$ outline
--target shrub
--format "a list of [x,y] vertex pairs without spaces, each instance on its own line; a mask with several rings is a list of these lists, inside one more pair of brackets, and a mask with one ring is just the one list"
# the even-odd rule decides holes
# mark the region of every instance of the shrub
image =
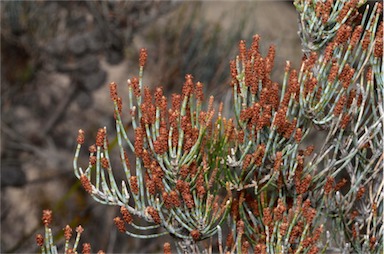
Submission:
[[[141,82],[148,51],[141,49],[138,76],[128,79],[129,95],[128,112],[124,111],[116,82],[109,85],[116,123],[116,136],[120,165],[127,179],[116,181],[110,155],[111,146],[106,128],[100,128],[97,133],[95,144],[90,147],[89,163],[85,169],[79,167],[77,162],[84,139],[84,131],[79,130],[73,170],[86,191],[99,203],[120,207],[121,216],[114,219],[118,230],[132,237],[147,238],[170,234],[175,243],[164,243],[164,253],[170,253],[172,244],[178,253],[194,253],[216,251],[223,253],[316,253],[328,250],[364,253],[378,253],[383,251],[383,162],[383,120],[384,113],[382,4],[378,3],[360,13],[359,8],[363,1],[313,1],[296,0],[294,4],[299,14],[299,30],[304,52],[300,70],[294,70],[287,61],[282,85],[272,81],[270,76],[274,65],[275,47],[271,45],[266,56],[262,56],[259,51],[260,36],[255,35],[249,48],[244,40],[239,42],[239,55],[230,63],[234,118],[224,117],[223,104],[217,105],[212,96],[207,98],[203,93],[203,83],[195,82],[193,75],[187,74],[181,93],[166,99],[160,86],[152,91]],[[309,135],[320,131],[327,134],[321,143],[312,144]],[[129,124],[135,138],[130,140],[126,124],[121,117],[130,114]],[[131,162],[127,149],[136,156]],[[154,229],[159,229],[153,234],[145,233]]]

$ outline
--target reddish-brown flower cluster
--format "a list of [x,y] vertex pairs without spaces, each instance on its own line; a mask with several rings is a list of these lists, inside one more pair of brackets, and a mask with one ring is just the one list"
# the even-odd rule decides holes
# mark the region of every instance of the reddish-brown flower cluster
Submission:
[[96,146],[101,147],[103,147],[104,143],[105,136],[105,132],[104,128],[99,128],[99,129],[96,136]]
[[289,226],[288,222],[287,221],[287,217],[284,217],[283,220],[284,221],[280,224],[279,233],[281,236],[285,236],[288,228]]
[[343,7],[336,19],[338,23],[341,23],[351,9],[354,10],[355,10],[358,2],[358,0],[352,0],[347,2],[346,2]]
[[332,0],[328,0],[324,2],[320,1],[316,2],[315,13],[316,11],[316,15],[319,19],[321,17],[322,22],[323,24],[327,22],[329,18],[330,13],[332,6],[333,1]]
[[72,229],[69,225],[66,225],[65,229],[64,227],[64,236],[66,241],[69,241],[72,235]]
[[344,24],[339,28],[339,29],[334,40],[338,45],[343,44],[347,42],[351,35],[352,31],[352,27],[348,25]]
[[169,242],[165,242],[167,243],[164,243],[163,248],[163,253],[166,254],[171,254],[171,246]]
[[137,127],[135,130],[135,137],[134,148],[136,156],[141,157],[142,157],[143,154],[145,133],[143,129],[141,127]]
[[[277,112],[275,119],[274,124],[277,128],[277,132],[282,135],[283,135],[284,138],[289,139],[292,135],[296,128],[297,120],[296,118],[291,121],[288,120],[286,116],[287,112],[287,107],[285,106],[281,106]],[[296,137],[301,139],[300,134]]]
[[274,221],[279,221],[283,219],[284,212],[286,211],[286,207],[284,203],[280,198],[278,201],[278,205],[273,209],[274,219]]
[[240,40],[239,44],[238,48],[239,46],[239,59],[242,61],[246,60],[246,52],[247,54],[246,44],[245,40]]
[[311,203],[309,199],[307,199],[303,204],[303,215],[307,222],[307,223],[311,224],[312,222],[312,221],[316,215],[317,212],[316,209],[315,209],[311,207]]
[[275,171],[279,171],[280,167],[281,167],[282,159],[282,155],[283,155],[281,151],[280,151],[276,153],[275,158],[274,169]]
[[376,34],[375,39],[374,56],[378,58],[382,58],[383,56],[383,21],[381,21]]
[[133,77],[132,79],[128,80],[128,86],[131,87],[135,96],[138,97],[141,95],[141,89],[139,85],[139,81],[137,77]]
[[336,116],[339,116],[343,110],[346,103],[347,99],[345,95],[342,95],[337,102],[334,108],[333,114]]
[[377,242],[377,240],[375,236],[371,236],[370,241],[369,239],[370,244],[370,248],[372,251]]
[[296,240],[300,238],[302,234],[304,227],[304,223],[302,221],[298,221],[297,223],[292,229],[289,239],[289,243],[291,243],[292,244],[296,242]]
[[342,86],[346,89],[347,89],[351,82],[355,72],[355,69],[350,67],[349,64],[346,64],[343,69],[341,73],[340,72],[339,80],[342,82]]
[[43,210],[42,220],[44,225],[45,227],[46,225],[46,227],[50,225],[52,221],[52,211],[50,210]]
[[81,145],[84,143],[84,132],[81,128],[78,132],[77,143]]
[[236,225],[237,234],[240,235],[244,234],[244,228],[245,224],[244,226],[244,221],[240,220],[239,220]]
[[263,221],[264,225],[269,226],[271,226],[273,220],[272,219],[272,215],[271,211],[269,207],[267,207],[263,209]]
[[340,128],[345,129],[346,129],[351,119],[351,116],[348,114],[343,114],[340,124]]
[[363,187],[360,187],[356,195],[356,199],[358,200],[362,198],[365,192],[365,187],[361,186]]
[[191,231],[190,234],[192,237],[194,241],[198,241],[199,240],[201,235],[199,230],[197,229],[195,229]]
[[334,182],[334,178],[330,176],[328,176],[326,182],[324,186],[324,193],[327,194],[328,194],[332,191]]
[[160,216],[157,210],[153,207],[150,206],[146,208],[147,213],[149,214],[152,219],[154,223],[158,224],[162,223],[161,222]]
[[238,85],[239,83],[238,78],[237,80],[238,73],[236,65],[236,61],[235,60],[231,60],[230,63],[231,78],[232,78],[231,82],[231,86]]
[[139,60],[139,65],[140,67],[144,67],[147,59],[147,50],[145,48],[141,48],[143,49],[140,49]]
[[308,189],[310,185],[311,184],[312,176],[308,174],[301,182],[300,184],[296,184],[297,192],[300,194],[304,194]]
[[82,234],[84,231],[83,227],[80,225],[78,227],[77,226],[75,231],[79,234]]
[[337,59],[332,59],[332,64],[328,77],[328,82],[333,83],[335,81],[338,74],[339,66],[336,60]]
[[365,30],[365,34],[361,44],[361,46],[363,50],[367,50],[371,42],[371,32],[369,30]]
[[93,155],[92,154],[89,158],[89,162],[91,165],[95,165],[97,161],[97,157]]
[[363,31],[363,28],[360,24],[359,26],[355,27],[350,40],[350,45],[353,49],[357,44],[358,42],[359,44],[360,38],[360,37]]
[[124,221],[119,217],[115,217],[114,220],[114,222],[116,226],[121,233],[125,233],[126,230]]
[[92,185],[89,180],[88,177],[83,174],[80,176],[80,180],[83,187],[89,194],[92,194]]
[[339,191],[340,189],[344,187],[347,182],[347,179],[343,178],[342,180],[337,183],[334,189],[336,190],[334,191]]
[[101,164],[104,169],[108,169],[109,167],[109,160],[107,158],[103,157],[102,159],[101,157]]
[[36,244],[41,247],[42,246],[44,245],[44,238],[41,234],[37,234],[36,237]]
[[254,254],[267,254],[266,248],[267,249],[266,245],[262,243],[263,244],[258,244],[256,245],[254,250]]
[[133,194],[138,195],[139,191],[139,185],[138,187],[137,177],[135,176],[131,176],[130,179],[130,188]]
[[121,206],[120,211],[121,215],[122,214],[124,222],[128,224],[130,224],[134,221],[133,220],[132,216],[126,207]]
[[304,96],[307,96],[308,93],[312,93],[315,89],[317,86],[318,82],[316,78],[314,77],[308,79],[307,80],[304,85]]
[[91,245],[88,243],[84,243],[83,246],[82,250],[82,254],[91,254]]
[[189,183],[182,180],[177,180],[176,187],[177,189],[181,194],[185,204],[190,209],[194,207],[194,202],[193,198],[191,194]]

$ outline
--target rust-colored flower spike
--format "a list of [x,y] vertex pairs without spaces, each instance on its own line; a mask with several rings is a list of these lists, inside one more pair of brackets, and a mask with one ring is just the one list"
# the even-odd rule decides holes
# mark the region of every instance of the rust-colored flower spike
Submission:
[[360,37],[362,33],[363,29],[361,25],[360,25],[356,27],[353,32],[352,35],[350,42],[350,44],[352,48],[355,47],[360,40]]
[[[374,56],[376,57],[380,57],[380,59],[383,55],[383,21],[381,21],[378,27],[377,32],[375,38]],[[380,5],[381,10],[382,9],[382,5]]]
[[263,221],[264,225],[268,226],[269,225],[272,223],[272,216],[271,211],[269,207],[267,207],[263,209]]
[[138,183],[137,180],[137,176],[131,176],[130,179],[130,188],[133,194],[134,193],[136,195],[138,195],[139,191]]
[[179,207],[181,204],[179,196],[176,191],[172,190],[174,191],[171,191],[169,195],[170,195],[170,199],[173,206],[174,205],[175,207]]
[[198,241],[200,238],[200,234],[199,230],[195,229],[191,231],[190,234],[192,237],[194,241]]
[[103,157],[102,159],[101,157],[101,164],[104,169],[108,169],[109,167],[109,162],[107,158]]
[[254,249],[254,254],[267,254],[266,249],[266,245],[262,243],[263,244],[257,244]]
[[132,87],[133,92],[136,97],[139,97],[141,95],[141,91],[139,85],[139,81],[137,77],[133,77],[132,79],[128,79],[128,81],[127,82],[129,87]]
[[234,243],[233,233],[234,232],[230,231],[226,238],[226,247],[229,249],[231,249]]
[[147,212],[150,216],[154,222],[154,223],[159,224],[161,223],[161,220],[158,212],[154,207],[149,206],[146,210]]
[[94,144],[90,146],[89,147],[89,152],[91,153],[95,153],[97,150],[96,145]]
[[105,135],[105,131],[104,128],[99,128],[96,136],[96,146],[101,147],[103,146],[104,142]]
[[276,46],[274,45],[270,45],[266,59],[268,59],[270,64],[267,70],[267,73],[270,73],[272,70],[274,65],[274,61],[276,52]]
[[340,124],[340,128],[345,129],[346,129],[351,119],[351,116],[348,114],[343,114],[342,120],[341,120]]
[[319,253],[319,248],[315,245],[313,245],[310,249],[308,253],[309,254],[315,254]]
[[348,25],[344,24],[343,24],[338,31],[335,38],[335,42],[338,44],[342,44],[346,42],[350,38],[352,30],[352,27]]
[[120,209],[120,213],[122,214],[124,222],[128,224],[131,224],[133,221],[132,215],[130,213],[127,208],[122,206]]
[[78,234],[82,234],[84,231],[84,229],[80,224],[77,228],[76,226],[76,231]]
[[163,249],[164,254],[171,254],[171,246],[169,242],[166,242],[165,244],[164,242]]
[[51,224],[52,220],[52,211],[50,210],[43,210],[42,220],[44,225],[45,226],[49,226]]
[[374,236],[372,236],[369,241],[370,243],[370,248],[372,251],[377,242],[377,238]]
[[365,187],[361,186],[363,187],[360,187],[357,193],[356,198],[358,200],[362,198],[365,192]]
[[145,48],[141,48],[140,51],[139,59],[139,63],[140,67],[144,67],[147,59],[148,53],[147,55],[147,50]]
[[280,167],[281,167],[282,159],[282,153],[283,152],[280,151],[276,152],[276,156],[274,165],[274,169],[275,171],[279,171]]
[[86,175],[82,174],[80,177],[80,181],[84,189],[90,194],[92,194],[92,183],[91,185],[90,181]]
[[284,222],[280,224],[280,230],[279,232],[281,236],[285,236],[289,225],[287,222]]
[[118,97],[117,94],[117,84],[115,82],[111,82],[109,85],[110,91],[110,97],[112,101],[116,101]]
[[242,61],[246,60],[246,53],[247,49],[246,48],[246,44],[245,40],[241,40],[239,43],[239,59]]
[[82,254],[90,254],[91,252],[91,245],[88,243],[84,243],[83,245]]
[[115,217],[113,220],[118,230],[122,233],[124,233],[126,230],[124,221],[119,217]]
[[299,187],[297,191],[298,191],[299,194],[304,194],[308,189],[311,183],[312,177],[312,176],[308,174],[301,182],[298,187]]
[[334,189],[336,190],[334,191],[338,191],[343,187],[345,187],[343,186],[347,183],[347,179],[343,178],[342,180],[337,183]]
[[70,240],[70,239],[72,235],[72,229],[69,225],[65,225],[67,226],[62,230],[64,230],[64,234],[65,240],[68,240],[66,241]]
[[231,60],[230,63],[230,69],[232,81],[231,82],[231,86],[238,85],[239,83],[237,78],[238,74],[237,68],[236,66],[236,62],[235,60]]
[[81,145],[84,143],[84,131],[81,129],[79,129],[77,139],[77,143]]
[[44,238],[41,234],[37,234],[36,237],[36,244],[41,247],[42,246],[44,245]]
[[237,234],[241,235],[244,234],[244,225],[245,227],[244,222],[245,221],[239,220],[236,225],[237,230]]
[[362,41],[361,46],[363,50],[367,50],[371,42],[371,33],[368,29],[367,31],[366,29],[364,37]]
[[280,198],[278,201],[278,203],[277,207],[275,207],[273,211],[274,213],[274,220],[276,221],[280,221],[283,217],[284,212],[287,210],[284,203]]
[[185,79],[185,81],[182,89],[182,93],[184,97],[186,96],[190,96],[191,93],[193,93],[193,76],[190,74],[186,74]]
[[203,101],[204,97],[203,87],[203,83],[199,82],[197,82],[196,85],[196,89],[195,91],[197,100],[199,101]]
[[343,109],[347,99],[345,95],[344,95],[342,96],[341,96],[339,100],[337,102],[333,112],[335,116],[339,116],[341,113]]
[[250,243],[247,241],[243,241],[242,243],[241,250],[242,248],[242,253],[248,253],[249,247],[250,247]]
[[316,209],[315,209],[311,207],[304,207],[303,210],[303,215],[306,220],[308,224],[312,223],[312,222],[315,217],[317,212]]
[[294,137],[297,143],[300,143],[302,138],[302,130],[301,128],[297,128],[295,134],[295,136]]
[[329,194],[332,191],[334,182],[334,178],[332,176],[328,176],[326,182],[324,186],[324,192],[325,194]]

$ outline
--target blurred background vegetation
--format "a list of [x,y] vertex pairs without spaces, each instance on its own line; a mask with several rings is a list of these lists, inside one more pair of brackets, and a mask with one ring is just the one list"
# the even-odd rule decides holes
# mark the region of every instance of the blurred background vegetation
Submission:
[[[141,47],[147,47],[149,55],[144,75],[144,83],[152,87],[163,85],[167,94],[179,92],[186,73],[191,73],[196,80],[205,83],[206,95],[213,94],[218,101],[223,101],[226,111],[230,111],[229,60],[235,57],[239,39],[245,39],[249,44],[255,32],[261,35],[261,52],[266,53],[271,42],[277,46],[274,81],[281,83],[286,59],[290,60],[294,68],[298,68],[301,57],[300,43],[297,33],[296,13],[291,2],[273,1],[215,1],[209,2],[148,1],[1,1],[1,247],[0,252],[37,253],[33,235],[44,232],[40,221],[42,209],[52,209],[54,216],[53,229],[57,236],[57,242],[62,242],[62,229],[67,223],[74,227],[81,224],[85,229],[81,242],[90,242],[94,251],[101,249],[109,253],[141,253],[160,252],[167,237],[155,240],[143,240],[131,238],[118,232],[113,225],[113,219],[118,213],[118,208],[103,206],[93,201],[80,187],[73,174],[72,162],[78,128],[86,130],[87,144],[92,145],[98,127],[106,126],[113,135],[113,108],[109,98],[108,83],[114,81],[118,83],[121,95],[126,94],[126,80],[138,74],[138,52]],[[80,161],[87,163],[87,155],[85,150]]]

